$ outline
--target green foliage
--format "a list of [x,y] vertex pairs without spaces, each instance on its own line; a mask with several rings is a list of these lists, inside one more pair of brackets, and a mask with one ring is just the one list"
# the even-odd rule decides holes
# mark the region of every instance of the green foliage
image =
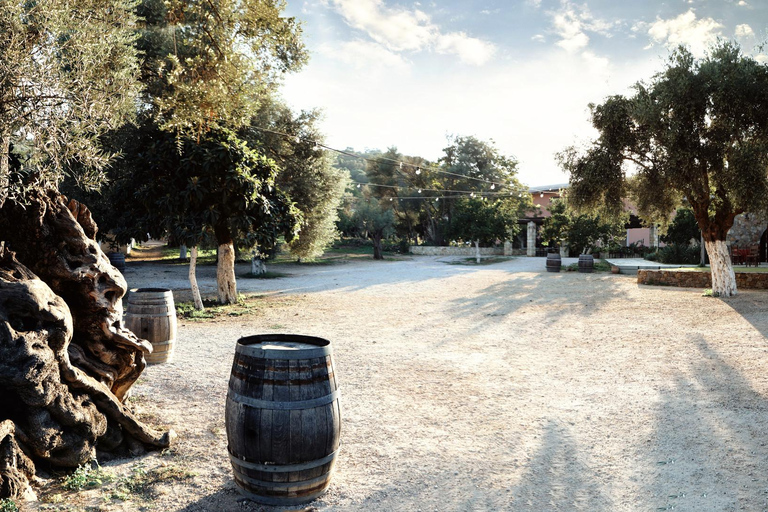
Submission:
[[700,237],[700,232],[692,209],[682,207],[677,209],[675,216],[669,225],[665,234],[660,236],[660,240],[666,244],[674,244],[687,246],[691,244],[691,240],[699,241]]
[[[526,209],[530,207],[530,197],[526,189],[517,179],[516,161],[499,153],[492,141],[484,142],[472,137],[456,137],[450,138],[449,146],[444,149],[444,156],[437,164],[441,172],[431,170],[436,165],[421,158],[402,155],[394,147],[379,155],[367,155],[374,160],[366,166],[366,174],[370,184],[362,188],[363,194],[379,200],[384,207],[394,209],[396,221],[395,230],[401,238],[415,241],[419,239],[428,241],[432,245],[448,244],[451,222],[457,202],[468,198],[469,194],[485,195],[507,216],[522,218]],[[340,229],[349,229],[351,214],[341,213]],[[512,237],[520,228],[516,223],[512,223],[502,240]],[[355,202],[347,202],[349,209],[357,208]],[[396,162],[405,162],[402,167]]]
[[96,218],[123,243],[132,238],[144,241],[147,233],[158,239],[169,233],[175,242],[190,247],[230,239],[236,239],[241,246],[249,247],[256,243],[265,251],[274,246],[281,234],[292,239],[301,216],[287,197],[276,185],[277,168],[274,162],[252,149],[232,132],[227,130],[213,130],[200,140],[182,138],[180,148],[174,135],[161,131],[149,122],[135,127],[126,127],[116,136],[131,158],[121,159],[111,172],[112,184],[108,191],[106,204],[110,211],[104,219]]
[[2,498],[4,499],[0,499],[0,512],[18,512],[19,509],[16,503],[12,500],[7,498]]
[[247,124],[264,94],[275,87],[280,76],[286,72],[298,69],[307,60],[307,53],[300,39],[301,29],[295,19],[281,16],[284,6],[283,0],[212,0],[201,2],[185,0],[143,0],[138,11],[145,20],[138,45],[144,56],[142,67],[142,80],[145,85],[145,102],[152,107],[153,115],[163,129],[195,138],[201,137],[211,128],[238,128]]
[[[315,127],[320,113],[316,111],[304,111],[297,115],[277,100],[265,100],[243,136],[252,147],[256,147],[280,166],[276,181],[278,187],[284,191],[302,214],[298,235],[291,240],[288,245],[290,251],[295,257],[306,260],[318,257],[338,236],[336,225],[338,218],[337,211],[348,183],[347,173],[332,166],[329,155],[313,143],[322,141],[322,136]],[[263,128],[299,137],[297,141],[258,128]]]
[[[707,57],[698,61],[684,48],[673,51],[665,70],[654,76],[648,84],[637,83],[633,97],[613,96],[601,105],[592,106],[592,122],[601,135],[584,153],[569,148],[560,155],[561,164],[572,175],[570,192],[574,206],[585,209],[606,203],[613,212],[623,209],[622,200],[631,192],[641,217],[649,221],[666,223],[675,207],[685,197],[692,209],[705,239],[709,241],[724,240],[736,214],[746,211],[765,211],[768,205],[768,66],[742,55],[737,44],[722,41],[712,47]],[[630,170],[636,173],[632,179],[627,177]]]
[[692,246],[688,244],[683,244],[673,243],[660,248],[657,254],[657,261],[670,264],[697,264],[700,260],[700,250],[699,246]]
[[[0,198],[19,196],[24,185],[22,177],[31,171],[38,173],[33,187],[57,183],[66,172],[76,168],[76,178],[86,187],[98,186],[104,178],[103,171],[113,155],[102,150],[100,137],[107,130],[121,125],[134,110],[138,87],[137,51],[133,43],[136,24],[134,0],[85,0],[78,2],[59,0],[3,1],[0,11],[0,152]],[[10,177],[9,146],[14,146],[17,156],[24,156]]]
[[88,489],[100,487],[115,480],[115,475],[110,471],[104,470],[101,466],[94,462],[93,464],[80,465],[76,470],[65,478],[63,484],[64,488],[71,491],[79,491],[83,489]]
[[361,236],[369,238],[373,241],[374,251],[374,259],[383,259],[382,248],[382,239],[392,234],[394,230],[395,215],[392,209],[383,208],[376,202],[372,200],[366,200],[358,203],[357,208],[354,214],[354,222],[358,231]]
[[449,238],[465,241],[478,242],[484,246],[492,245],[497,241],[503,241],[507,236],[512,225],[516,225],[517,218],[511,216],[508,210],[501,208],[501,201],[485,201],[481,199],[461,199],[456,201],[448,232]]
[[555,199],[550,204],[548,208],[550,216],[545,219],[540,230],[540,235],[544,246],[556,247],[560,245],[561,241],[566,239],[571,222],[571,216],[567,209],[566,201],[562,199]]
[[585,253],[590,249],[597,247],[618,247],[623,245],[626,233],[624,228],[627,217],[626,213],[616,216],[588,213],[579,213],[569,208],[566,198],[552,201],[549,208],[551,216],[545,219],[541,230],[541,234],[544,245],[557,246],[563,239],[574,252]]

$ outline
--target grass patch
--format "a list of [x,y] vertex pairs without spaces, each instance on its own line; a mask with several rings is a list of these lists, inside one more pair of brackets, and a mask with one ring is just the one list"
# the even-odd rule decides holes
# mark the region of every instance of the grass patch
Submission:
[[245,274],[237,276],[241,278],[252,279],[273,279],[286,277],[291,275],[287,273],[268,271],[261,274],[254,274],[250,272]]
[[3,498],[5,499],[0,499],[0,512],[17,512],[19,509],[16,503],[12,500],[8,498]]
[[508,257],[495,256],[491,257],[481,257],[479,264],[475,257],[464,258],[445,262],[446,264],[455,265],[481,266],[486,265],[490,265],[515,259],[514,257]]
[[292,299],[282,296],[277,296],[253,295],[249,296],[239,295],[238,302],[234,304],[224,305],[219,304],[217,300],[213,299],[203,299],[204,311],[195,310],[193,301],[175,303],[177,317],[185,320],[194,321],[205,321],[219,318],[244,316],[257,314],[264,308],[278,307],[291,304],[298,299]]
[[105,470],[97,463],[91,464],[81,465],[72,473],[64,478],[63,486],[66,490],[73,491],[79,491],[85,489],[91,489],[100,487],[115,480],[115,475],[111,471]]
[[[598,273],[607,272],[611,272],[611,264],[608,263],[602,260],[595,260],[593,264],[593,272]],[[574,263],[562,267],[562,269],[568,272],[577,272],[579,269],[579,263]]]
[[108,493],[108,498],[113,500],[128,501],[134,497],[146,498],[150,496],[155,485],[169,481],[181,481],[191,479],[198,474],[188,471],[174,464],[165,464],[148,471],[143,463],[137,463],[131,470],[129,475],[118,480],[116,485]]

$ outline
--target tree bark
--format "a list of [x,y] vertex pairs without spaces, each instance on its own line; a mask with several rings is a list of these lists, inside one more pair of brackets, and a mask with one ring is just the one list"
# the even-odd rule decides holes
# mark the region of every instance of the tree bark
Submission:
[[[0,248],[0,425],[9,420],[13,425],[13,439],[0,431],[0,467],[15,466],[28,476],[22,456],[54,466],[73,467],[95,458],[96,450],[127,452],[140,445],[161,448],[169,446],[174,433],[158,433],[144,425],[122,404],[122,400],[145,367],[144,354],[152,351],[149,342],[138,338],[123,326],[121,300],[127,287],[123,277],[110,263],[95,241],[96,227],[87,208],[52,191],[31,193],[25,207],[8,199],[0,210],[0,238],[6,242],[8,248]],[[0,497],[18,497],[18,486],[1,483]],[[18,251],[20,262],[10,248]],[[6,474],[0,469],[0,481]]]
[[4,203],[8,194],[10,182],[10,150],[11,134],[4,126],[0,132],[0,208]]
[[475,240],[474,243],[476,250],[476,262],[478,265],[481,261],[481,256],[480,251],[479,240]]
[[219,245],[218,250],[217,276],[218,294],[218,299],[221,304],[236,304],[238,299],[237,294],[235,272],[235,255],[233,242],[230,242]]
[[376,234],[372,234],[371,237],[373,244],[373,248],[374,254],[373,256],[374,260],[383,260],[382,243],[382,235]]
[[730,257],[727,246],[724,240],[705,241],[706,249],[710,261],[712,288],[713,294],[723,297],[727,297],[736,295],[737,291],[735,276],[731,263]]
[[187,259],[187,246],[183,244],[181,246],[180,244],[179,255],[179,259],[183,261]]
[[188,273],[195,309],[199,311],[204,311],[204,306],[201,297],[199,288],[196,277],[196,267],[198,252],[197,245],[190,248],[190,260],[189,271]]

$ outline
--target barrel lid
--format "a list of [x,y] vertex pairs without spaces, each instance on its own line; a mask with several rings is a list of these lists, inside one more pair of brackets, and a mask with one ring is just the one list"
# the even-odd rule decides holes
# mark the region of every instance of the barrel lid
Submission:
[[238,340],[236,351],[241,354],[264,359],[278,359],[287,360],[308,359],[328,356],[332,353],[330,341],[323,338],[302,335],[282,334],[265,334],[243,337]]

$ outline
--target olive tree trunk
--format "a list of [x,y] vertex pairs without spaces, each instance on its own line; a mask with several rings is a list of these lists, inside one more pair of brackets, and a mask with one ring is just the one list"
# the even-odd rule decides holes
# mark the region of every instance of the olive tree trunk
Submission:
[[135,453],[144,448],[168,447],[174,434],[157,432],[140,422],[122,402],[146,366],[144,355],[152,351],[150,343],[137,337],[123,325],[121,300],[127,287],[124,277],[111,265],[95,239],[96,227],[87,208],[51,190],[31,192],[25,206],[8,199],[0,210],[0,237],[6,244],[0,248],[0,497],[19,497],[34,472],[34,464],[40,462],[56,467],[75,467],[95,458],[96,450]]
[[478,265],[481,261],[481,257],[480,248],[479,244],[481,242],[479,240],[475,240],[474,243],[476,250],[476,262]]
[[233,241],[218,245],[217,279],[218,293],[218,299],[221,304],[233,304],[237,302],[237,293],[235,273],[235,254]]
[[705,241],[706,248],[710,263],[712,287],[713,294],[724,297],[736,295],[737,291],[736,281],[727,245],[724,240]]
[[197,245],[190,248],[190,262],[188,275],[190,283],[195,309],[199,311],[203,311],[204,307],[196,277],[196,266],[198,254]]

